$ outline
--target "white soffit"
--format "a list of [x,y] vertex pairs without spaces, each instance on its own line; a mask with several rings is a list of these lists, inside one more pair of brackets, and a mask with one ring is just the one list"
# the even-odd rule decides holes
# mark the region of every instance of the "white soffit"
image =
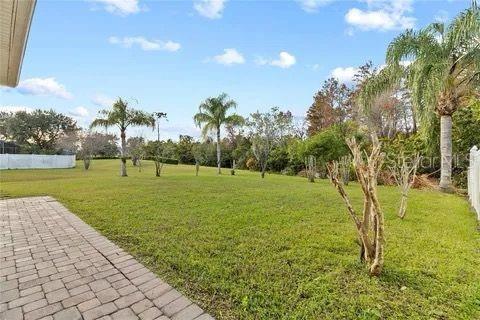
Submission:
[[31,22],[35,6],[36,0],[0,0],[0,85],[4,85],[14,87],[18,84],[24,54],[26,46]]

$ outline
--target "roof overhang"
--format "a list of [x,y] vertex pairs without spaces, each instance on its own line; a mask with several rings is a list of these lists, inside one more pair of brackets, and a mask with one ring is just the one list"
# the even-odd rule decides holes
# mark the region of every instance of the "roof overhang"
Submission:
[[35,6],[36,0],[0,0],[0,85],[15,87],[18,83],[20,75],[22,63],[26,47],[31,22]]

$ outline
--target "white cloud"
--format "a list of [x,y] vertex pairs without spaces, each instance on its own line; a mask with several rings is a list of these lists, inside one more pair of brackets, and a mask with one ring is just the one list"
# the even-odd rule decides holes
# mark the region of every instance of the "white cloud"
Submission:
[[179,43],[168,40],[168,41],[153,40],[149,40],[144,37],[140,36],[136,37],[125,37],[121,38],[113,36],[108,39],[109,43],[113,44],[120,45],[126,48],[130,48],[134,46],[134,45],[138,45],[142,50],[147,51],[166,51],[173,52],[177,51],[182,47]]
[[391,1],[383,0],[365,0],[369,9],[365,10],[356,8],[352,8],[345,14],[345,21],[349,24],[362,30],[379,30],[383,31],[392,30],[400,30],[414,27],[416,19],[408,14],[413,10],[411,4],[413,0],[395,0]]
[[57,82],[53,76],[48,78],[32,78],[21,81],[18,86],[17,89],[20,93],[30,95],[34,95],[53,96],[65,99],[72,99],[73,95],[66,90],[65,86]]
[[112,98],[102,94],[96,94],[96,95],[92,97],[91,102],[100,107],[107,108],[111,107],[113,104],[115,100],[115,99]]
[[180,43],[174,42],[169,40],[163,43],[163,48],[167,51],[173,52],[178,51],[181,47]]
[[137,13],[141,11],[138,0],[89,0],[95,3],[102,5],[104,9],[108,12],[119,15],[124,16]]
[[339,82],[344,83],[350,83],[353,81],[354,75],[358,72],[358,68],[354,67],[338,67],[331,71],[331,77],[332,77],[338,80]]
[[0,106],[0,112],[12,112],[14,113],[20,111],[24,111],[28,113],[33,112],[33,108],[22,106]]
[[198,0],[194,2],[194,9],[201,15],[207,18],[212,19],[218,19],[222,17],[222,15],[225,5],[226,0]]
[[312,13],[317,12],[319,7],[326,5],[332,2],[334,0],[298,0],[303,10],[309,13]]
[[81,106],[79,106],[70,111],[69,114],[75,117],[81,118],[88,117],[90,113],[89,112],[85,107]]
[[224,53],[213,57],[213,60],[220,64],[226,65],[241,64],[245,63],[245,60],[242,54],[237,51],[236,49],[232,48],[226,48],[228,49],[224,49]]
[[262,57],[257,57],[254,62],[258,65],[269,65],[278,67],[283,68],[288,68],[296,64],[296,60],[295,56],[294,56],[289,53],[285,51],[281,51],[279,55],[278,59],[269,60]]
[[272,66],[276,66],[282,68],[288,68],[292,66],[296,63],[296,58],[292,55],[285,51],[283,51],[279,53],[279,58],[270,62],[270,63]]

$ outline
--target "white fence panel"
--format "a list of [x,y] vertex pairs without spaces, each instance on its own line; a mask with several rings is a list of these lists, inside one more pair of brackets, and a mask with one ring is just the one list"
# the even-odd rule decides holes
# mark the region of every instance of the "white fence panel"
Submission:
[[475,145],[470,151],[469,165],[468,176],[468,189],[469,201],[473,208],[477,213],[477,217],[480,221],[480,151]]
[[75,167],[75,155],[48,155],[26,154],[0,154],[0,169],[33,169],[64,168],[71,168]]

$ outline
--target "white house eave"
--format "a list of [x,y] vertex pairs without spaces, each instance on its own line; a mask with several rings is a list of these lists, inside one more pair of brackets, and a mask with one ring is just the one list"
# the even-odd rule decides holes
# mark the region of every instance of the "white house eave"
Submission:
[[36,0],[0,0],[0,85],[15,87],[18,83],[27,42],[30,27],[34,11]]

